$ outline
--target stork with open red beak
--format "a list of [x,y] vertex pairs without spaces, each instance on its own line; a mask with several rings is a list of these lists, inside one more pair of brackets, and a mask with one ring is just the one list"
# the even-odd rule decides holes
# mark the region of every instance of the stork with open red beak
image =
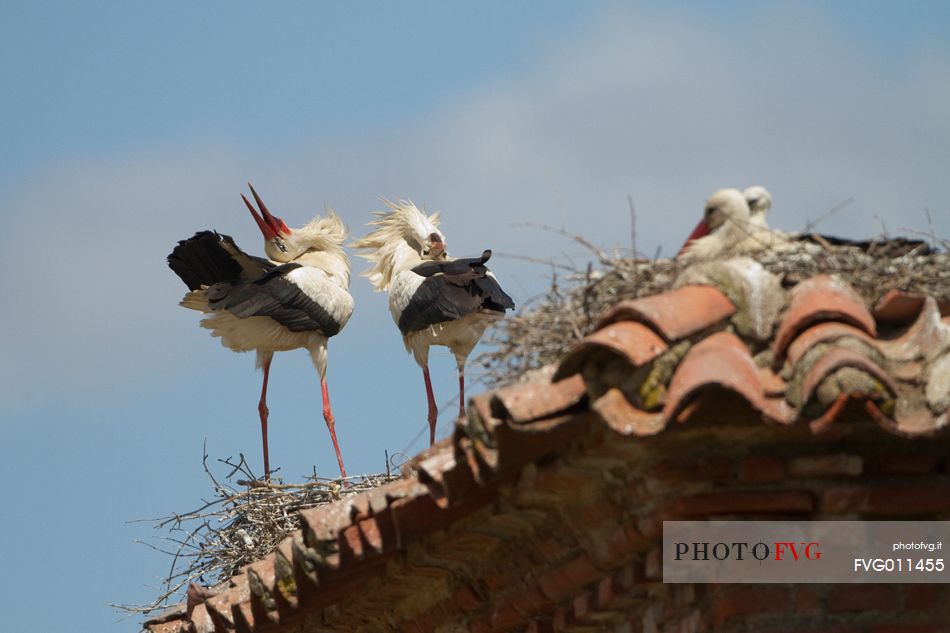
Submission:
[[377,219],[369,223],[377,228],[352,245],[367,252],[361,255],[373,264],[364,274],[377,291],[388,291],[390,312],[402,335],[405,346],[422,369],[427,395],[430,446],[435,440],[437,411],[428,368],[429,346],[440,345],[448,347],[456,358],[459,384],[459,416],[465,416],[465,361],[490,323],[504,315],[514,304],[485,265],[492,253],[487,249],[479,258],[455,259],[448,257],[444,236],[439,229],[438,213],[427,216],[408,201],[391,202],[384,200],[390,211],[374,213]]
[[229,236],[210,231],[202,231],[179,243],[168,257],[168,264],[190,289],[179,305],[208,314],[200,322],[228,348],[236,352],[257,351],[257,366],[263,370],[263,383],[258,407],[261,425],[265,477],[270,475],[267,434],[268,412],[266,397],[270,366],[274,353],[301,348],[308,350],[320,378],[324,418],[328,427],[342,478],[346,475],[335,431],[335,422],[330,404],[326,378],[328,338],[337,334],[345,325],[353,312],[353,300],[349,293],[350,265],[342,247],[347,232],[340,218],[330,209],[325,217],[316,217],[303,227],[291,230],[280,217],[271,214],[255,190],[250,188],[259,210],[242,194],[243,200],[263,234],[267,259],[251,256],[242,251]]

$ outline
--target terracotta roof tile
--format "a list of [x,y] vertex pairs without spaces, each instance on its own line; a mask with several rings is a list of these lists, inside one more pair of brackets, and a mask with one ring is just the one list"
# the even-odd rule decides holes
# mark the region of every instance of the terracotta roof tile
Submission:
[[925,297],[915,294],[908,293],[898,289],[890,289],[875,305],[872,312],[874,319],[880,323],[904,323],[913,321],[922,308],[924,303]]
[[833,342],[845,337],[855,338],[872,346],[876,345],[875,339],[863,330],[848,324],[836,321],[826,321],[810,327],[801,332],[791,343],[787,350],[787,360],[793,365],[799,362],[806,352],[819,343]]
[[[897,394],[897,388],[894,382],[886,372],[867,357],[846,348],[833,348],[823,355],[810,367],[804,377],[801,401],[808,402],[814,395],[819,386],[838,370],[847,367],[855,368],[872,380],[865,382],[849,382],[845,380],[842,385],[836,385],[838,392],[868,400],[881,401],[887,399],[893,400]],[[860,392],[860,388],[871,387],[873,391]],[[889,393],[885,393],[880,387],[886,387]]]
[[554,378],[561,378],[578,373],[585,362],[598,353],[613,354],[633,366],[641,366],[651,361],[668,349],[667,343],[653,330],[641,323],[632,321],[621,321],[608,324],[586,337],[562,359]]
[[596,329],[601,329],[612,323],[620,321],[637,321],[645,324],[669,341],[678,340],[709,328],[732,316],[736,309],[730,300],[719,289],[709,286],[688,286],[657,295],[631,300],[622,301],[604,313],[597,323]]
[[760,373],[744,344],[735,335],[725,332],[717,332],[692,347],[677,368],[670,382],[666,404],[662,416],[667,420],[674,418],[689,400],[704,388],[715,387],[734,391],[744,397],[752,406],[761,411],[767,410],[764,392],[760,379]]
[[[743,312],[757,308],[749,298],[732,300],[711,286],[688,286],[653,297],[621,302],[604,314],[597,329],[554,366],[535,374],[532,381],[475,396],[451,436],[404,465],[404,478],[332,505],[300,512],[302,529],[281,542],[276,552],[251,565],[214,595],[200,596],[190,611],[180,606],[146,623],[154,633],[228,631],[332,630],[340,617],[372,631],[380,623],[393,630],[433,631],[450,625],[475,630],[549,630],[556,620],[566,626],[596,628],[598,609],[632,602],[616,598],[651,580],[644,569],[665,518],[743,513],[788,514],[841,511],[832,497],[797,487],[822,474],[782,460],[781,454],[755,453],[772,474],[756,477],[753,462],[713,464],[715,456],[673,465],[677,477],[666,477],[662,461],[649,459],[656,445],[714,420],[776,422],[782,425],[750,427],[770,438],[762,447],[782,446],[782,434],[816,443],[833,441],[848,455],[841,438],[870,429],[909,437],[930,436],[947,427],[950,404],[950,325],[934,300],[891,293],[874,308],[883,333],[858,295],[843,281],[822,275],[797,285],[775,318],[752,320]],[[787,473],[799,473],[794,491],[772,492],[693,487],[686,497],[679,486],[694,480],[770,486]],[[860,489],[855,511],[889,512],[900,504]],[[853,482],[866,476],[858,462],[845,473]],[[760,338],[775,322],[775,334]],[[548,615],[544,621],[534,619],[541,609]],[[564,458],[569,450],[587,457]]]
[[[510,420],[517,423],[526,422],[559,414],[579,403],[586,393],[585,384],[579,376],[573,376],[555,383],[539,382],[503,388],[496,391],[494,398]],[[638,326],[648,332],[643,326]],[[555,379],[560,377],[555,373]]]
[[611,429],[623,435],[630,435],[645,436],[657,434],[665,428],[664,416],[657,413],[649,413],[638,408],[631,404],[619,389],[611,388],[593,403],[592,407],[603,419]]
[[932,360],[937,356],[946,353],[950,344],[950,329],[942,319],[936,301],[931,297],[926,297],[917,316],[909,326],[898,336],[881,341],[880,346],[887,357],[892,360],[911,360],[921,358]]
[[823,321],[838,321],[850,324],[861,329],[872,337],[876,335],[876,325],[870,313],[862,300],[852,288],[838,279],[827,275],[819,275],[797,285],[791,292],[790,303],[783,316],[773,343],[773,354],[776,364],[781,363],[791,343],[805,328]]

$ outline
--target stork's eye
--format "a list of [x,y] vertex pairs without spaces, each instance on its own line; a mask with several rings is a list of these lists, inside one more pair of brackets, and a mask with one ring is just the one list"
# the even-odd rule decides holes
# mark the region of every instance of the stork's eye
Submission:
[[287,249],[283,242],[283,241],[278,238],[275,238],[272,240],[274,244],[281,252],[286,253]]

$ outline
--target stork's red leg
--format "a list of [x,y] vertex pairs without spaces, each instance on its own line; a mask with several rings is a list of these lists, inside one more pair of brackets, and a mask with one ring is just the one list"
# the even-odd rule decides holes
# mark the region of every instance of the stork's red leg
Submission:
[[344,486],[346,486],[346,473],[335,431],[335,422],[330,404],[327,383],[325,379],[321,377],[321,383],[323,406],[323,415],[330,433],[331,438],[336,455],[342,479],[344,480]]
[[434,444],[435,440],[436,425],[438,412],[431,383],[428,367],[424,365],[423,370],[424,379],[427,393],[428,413],[428,422],[430,430],[430,446]]
[[265,480],[269,478],[270,472],[268,454],[268,447],[267,426],[269,411],[266,404],[266,395],[269,375],[269,371],[272,357],[268,357],[263,362],[263,380],[261,396],[258,407],[261,424]]
[[466,414],[465,409],[465,389],[464,364],[460,365],[458,370],[459,378],[459,417],[464,418]]

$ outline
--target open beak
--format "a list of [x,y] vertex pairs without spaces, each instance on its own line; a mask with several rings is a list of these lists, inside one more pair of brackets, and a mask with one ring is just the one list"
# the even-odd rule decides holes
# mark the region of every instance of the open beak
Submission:
[[271,214],[256,191],[250,183],[247,183],[260,210],[259,212],[242,193],[242,199],[254,218],[266,241],[273,239],[279,235],[289,236],[291,231],[287,226],[282,219]]
[[683,254],[688,248],[693,241],[709,234],[711,230],[705,219],[702,219],[696,226],[683,245],[677,255],[677,257]]

